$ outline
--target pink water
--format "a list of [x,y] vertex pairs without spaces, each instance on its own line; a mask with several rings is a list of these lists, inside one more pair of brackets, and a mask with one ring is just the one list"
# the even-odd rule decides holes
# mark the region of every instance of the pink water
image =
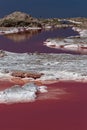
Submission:
[[4,36],[0,36],[0,50],[5,50],[11,52],[23,53],[27,52],[30,53],[28,52],[34,53],[32,52],[48,53],[74,53],[70,51],[64,51],[60,49],[54,49],[47,47],[44,45],[43,46],[44,42],[45,40],[46,42],[46,39],[50,38],[65,37],[73,36],[78,35],[78,32],[73,31],[71,28],[65,28],[67,29],[61,28],[59,29],[55,29],[47,31],[37,31],[39,30],[35,31],[30,32],[32,31],[28,32],[30,33],[15,34]]
[[0,105],[0,130],[41,130],[87,130],[87,83],[66,82],[65,82],[61,82],[49,85],[48,84],[48,88],[49,90],[53,88],[54,89],[64,89],[66,92],[67,93],[59,97],[61,98],[56,99],[40,100],[39,98],[36,102],[30,103],[21,104],[5,105]]

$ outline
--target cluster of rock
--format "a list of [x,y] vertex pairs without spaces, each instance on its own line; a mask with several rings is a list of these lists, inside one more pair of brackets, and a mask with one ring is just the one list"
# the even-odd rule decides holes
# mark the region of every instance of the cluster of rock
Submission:
[[31,78],[36,79],[40,78],[43,74],[44,73],[36,73],[32,72],[20,71],[14,71],[10,74],[15,77],[26,78]]
[[41,27],[41,25],[38,19],[36,18],[30,17],[32,16],[25,13],[17,12],[13,12],[12,14],[8,15],[1,19],[0,20],[0,27],[23,27],[27,26],[32,27]]
[[8,15],[3,18],[0,19],[0,27],[39,27],[43,28],[58,27],[63,27],[72,26],[76,24],[71,21],[68,21],[71,19],[66,19],[52,18],[45,19],[43,18],[33,18],[32,16],[25,13],[19,12],[13,12],[12,14]]

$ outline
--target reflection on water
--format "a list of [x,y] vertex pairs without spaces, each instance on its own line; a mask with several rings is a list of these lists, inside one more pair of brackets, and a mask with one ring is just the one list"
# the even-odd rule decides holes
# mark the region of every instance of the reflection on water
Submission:
[[36,35],[42,31],[40,30],[31,30],[29,31],[24,33],[22,32],[23,33],[11,34],[5,35],[5,37],[9,39],[14,41],[15,42],[19,42],[20,43],[22,41],[26,41],[24,40],[29,39],[33,36]]
[[[61,50],[59,48],[59,50],[47,47],[44,44],[43,46],[44,42],[45,40],[46,42],[46,39],[50,38],[63,37],[63,38],[65,37],[78,35],[78,32],[73,31],[72,28],[61,28],[57,29],[51,30],[46,31],[48,30],[44,31],[46,30],[39,31],[41,30],[33,30],[28,33],[13,34],[4,36],[0,36],[0,51],[1,49],[4,50],[11,52],[23,53],[28,52],[29,54],[29,52],[33,53],[35,52],[44,53],[72,53],[72,52]],[[21,44],[16,44],[19,43]]]

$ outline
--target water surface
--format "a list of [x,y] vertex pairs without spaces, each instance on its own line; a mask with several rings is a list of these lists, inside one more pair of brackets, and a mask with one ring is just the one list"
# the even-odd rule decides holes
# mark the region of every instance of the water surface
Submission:
[[59,83],[48,85],[49,89],[51,87],[55,89],[56,88],[64,89],[69,93],[64,96],[63,96],[59,99],[43,100],[39,100],[33,103],[18,104],[8,105],[0,105],[0,126],[1,130],[26,130],[32,129],[31,130],[53,130],[53,129],[56,130],[87,130],[87,83],[83,83],[79,82],[78,83],[72,82],[59,82]]
[[32,52],[47,53],[66,53],[64,52],[69,53],[74,53],[72,52],[67,51],[63,51],[60,49],[54,49],[47,47],[44,45],[44,41],[48,38],[55,38],[59,37],[63,38],[65,37],[78,35],[78,33],[74,31],[70,28],[61,28],[59,29],[55,29],[47,31],[36,31],[31,33],[31,30],[29,33],[19,34],[13,34],[5,36],[0,36],[0,51],[1,49],[4,50],[11,52],[17,52],[19,53],[30,52],[34,53]]

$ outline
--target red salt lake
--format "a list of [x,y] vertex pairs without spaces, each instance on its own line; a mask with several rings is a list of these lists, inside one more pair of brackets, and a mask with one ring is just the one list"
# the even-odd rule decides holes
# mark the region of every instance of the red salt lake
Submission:
[[[48,93],[43,94],[39,94],[37,99],[35,102],[29,103],[8,104],[0,104],[0,130],[50,130],[87,130],[87,83],[65,82],[58,82],[58,83],[47,85],[48,87]],[[0,36],[0,49],[1,49],[14,52],[33,52],[38,51],[36,52],[55,53],[61,53],[62,51],[54,49],[47,48],[47,47],[42,45],[45,40],[49,37],[54,37],[61,36],[65,37],[70,36],[75,33],[76,36],[76,32],[73,32],[70,27],[67,29],[61,29],[52,31],[43,32],[45,31],[38,33],[40,34],[35,35],[31,38],[28,39],[28,36],[24,35],[25,39],[26,40],[20,41],[21,39],[19,38],[20,43],[9,38],[13,38],[14,37],[7,38],[3,36]],[[5,82],[0,82],[0,90],[2,90],[13,85],[13,83],[9,84],[6,80]],[[69,53],[71,52],[67,52],[65,53]],[[23,34],[22,37],[23,39]]]
[[15,104],[4,105],[0,105],[0,130],[36,130],[34,129],[39,130],[87,130],[87,83],[75,82],[58,82],[58,83],[47,85],[48,87],[49,92],[48,92],[50,95],[50,90],[53,89],[53,90],[58,89],[64,90],[66,93],[62,95],[61,95],[57,98],[55,98],[55,93],[53,99],[51,98],[42,100],[38,97],[37,101],[31,103]]

